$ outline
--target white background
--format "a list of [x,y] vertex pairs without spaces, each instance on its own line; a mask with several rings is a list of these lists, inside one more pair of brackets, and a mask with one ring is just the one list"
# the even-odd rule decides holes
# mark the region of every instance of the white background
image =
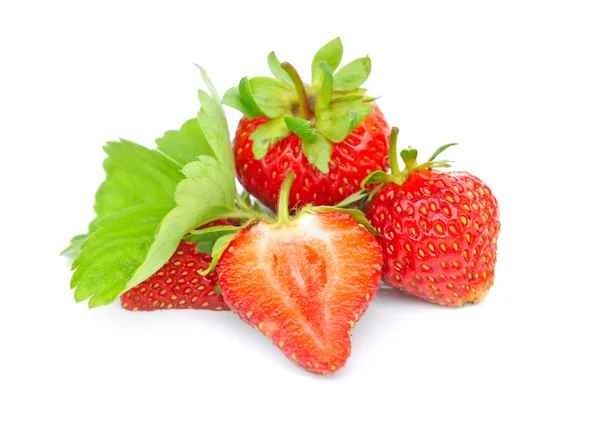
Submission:
[[[162,8],[146,2],[2,2],[0,9],[0,243],[2,247],[0,335],[0,432],[123,433],[171,432],[452,433],[599,432],[599,344],[600,240],[598,164],[600,160],[600,86],[598,6],[594,1],[325,2],[312,2],[165,2]],[[93,216],[93,195],[102,178],[103,143],[121,136],[153,147],[153,140],[196,114],[200,79],[194,61],[205,66],[221,93],[247,75],[267,74],[266,54],[274,48],[281,60],[292,61],[307,78],[312,53],[335,36],[343,37],[347,61],[369,53],[374,70],[367,84],[391,124],[401,127],[400,145],[413,145],[427,155],[444,142],[461,142],[447,156],[488,183],[500,200],[502,225],[496,283],[482,304],[461,309],[440,308],[387,290],[379,294],[353,333],[353,353],[346,367],[334,376],[318,377],[297,369],[265,338],[228,313],[177,311],[143,314],[126,312],[115,305],[94,310],[73,303],[68,262],[57,255],[73,235],[83,232]],[[232,129],[239,116],[228,110]]]

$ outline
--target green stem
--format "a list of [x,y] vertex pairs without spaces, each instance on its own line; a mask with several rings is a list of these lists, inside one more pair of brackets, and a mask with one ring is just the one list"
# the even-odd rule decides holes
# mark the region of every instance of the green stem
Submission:
[[304,84],[301,79],[299,74],[293,66],[287,62],[283,62],[281,65],[282,69],[287,73],[291,80],[296,90],[298,96],[299,106],[298,117],[308,120],[312,120],[313,116]]
[[290,220],[288,205],[289,207],[289,198],[291,187],[296,177],[295,173],[291,170],[286,176],[282,184],[280,191],[278,202],[278,215],[276,223],[278,224],[285,225],[289,224]]
[[394,176],[400,172],[398,161],[397,146],[397,142],[399,131],[398,127],[392,127],[390,138],[390,144],[389,155],[392,173]]
[[241,209],[246,212],[253,213],[255,212],[241,196],[240,194],[236,192],[236,203],[239,207]]

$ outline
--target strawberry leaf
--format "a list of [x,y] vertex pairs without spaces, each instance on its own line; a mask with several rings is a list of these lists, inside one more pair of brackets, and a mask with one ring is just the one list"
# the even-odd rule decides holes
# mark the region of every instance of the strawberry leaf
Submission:
[[278,117],[263,124],[254,131],[250,137],[253,141],[253,150],[254,158],[258,160],[263,159],[270,147],[278,141],[289,136],[290,132],[285,120],[283,117]]
[[386,182],[390,177],[388,174],[380,170],[378,170],[371,173],[364,178],[360,185],[360,187],[364,189],[367,184],[372,184]]
[[291,98],[295,97],[295,92],[293,88],[288,87],[280,81],[270,77],[254,77],[249,80],[249,87],[256,103],[264,115],[272,119],[286,114],[287,108],[290,104]]
[[268,65],[270,70],[275,77],[286,85],[291,86],[293,85],[291,80],[289,76],[281,67],[281,63],[276,56],[275,52],[271,52],[268,56]]
[[322,61],[318,63],[320,74],[320,78],[319,82],[321,87],[320,93],[318,94],[317,99],[315,105],[315,114],[319,116],[327,109],[330,103],[332,98],[333,88],[333,76],[330,68],[326,63]]
[[164,202],[173,201],[173,195],[176,185],[184,178],[180,172],[181,166],[171,159],[158,152],[129,141],[122,139],[117,142],[108,142],[104,149],[108,156],[104,163],[106,178],[97,191],[94,209],[96,214],[100,217],[122,209],[126,207],[149,202]]
[[349,207],[365,198],[370,195],[370,190],[366,189],[363,189],[349,196],[342,201],[336,204],[335,206],[339,208],[345,208]]
[[319,134],[316,142],[312,143],[306,142],[303,139],[302,145],[302,149],[309,162],[318,168],[322,173],[327,174],[329,171],[329,166],[332,150],[332,143],[326,138]]
[[343,46],[340,38],[338,37],[324,45],[315,55],[312,62],[312,81],[314,85],[318,82],[319,68],[318,64],[322,61],[328,65],[332,71],[335,71],[341,62],[343,54]]
[[235,109],[239,111],[246,117],[251,119],[258,117],[262,115],[262,113],[253,110],[252,107],[247,107],[241,100],[239,87],[234,87],[227,90],[223,98],[222,103]]
[[228,246],[230,242],[234,239],[238,232],[225,235],[216,240],[213,247],[212,252],[212,261],[209,267],[205,270],[199,273],[204,276],[214,270],[220,258]]
[[[239,84],[238,92],[241,105],[246,109],[239,111],[241,111],[250,118],[255,118],[266,115],[265,114],[257,103],[252,92],[248,77],[243,77]],[[232,97],[231,93],[228,97]]]
[[334,89],[337,91],[350,91],[359,88],[367,79],[371,71],[371,61],[369,57],[366,57],[357,59],[347,64],[334,75]]
[[438,148],[428,160],[428,162],[433,162],[437,156],[441,154],[443,152],[450,147],[458,145],[458,143],[451,143],[442,146]]
[[311,125],[310,121],[305,119],[289,117],[285,117],[284,119],[287,126],[289,130],[290,130],[299,137],[305,142],[309,144],[314,144],[317,140],[317,132]]
[[197,119],[190,119],[183,124],[179,130],[169,130],[160,138],[156,140],[158,150],[172,159],[182,167],[200,155],[215,156],[201,129]]
[[230,233],[239,232],[240,227],[235,226],[227,225],[225,226],[215,226],[202,229],[198,230],[194,230],[190,231],[191,234],[184,238],[187,241],[199,243],[202,242],[210,242],[214,243],[216,240],[222,236]]
[[[140,283],[160,268],[171,256],[182,238],[195,227],[223,217],[235,216],[238,212],[233,205],[236,197],[234,166],[226,119],[216,92],[202,69],[203,76],[211,95],[199,90],[201,106],[197,120],[200,132],[194,126],[183,128],[179,134],[170,134],[158,142],[160,151],[152,151],[128,141],[115,142],[106,152],[117,150],[108,156],[106,192],[100,195],[101,209],[114,210],[101,216],[90,226],[93,231],[81,244],[81,251],[73,263],[74,273],[71,286],[75,289],[76,301],[89,299],[90,308],[110,303],[126,290]],[[191,155],[198,150],[208,153],[209,148],[211,155],[202,155],[181,168],[185,155]],[[163,155],[173,153],[177,140],[181,140],[181,146],[190,149],[180,150],[168,158]],[[119,200],[120,209],[115,210],[114,198],[134,197],[130,201]]]
[[71,280],[71,287],[75,289],[74,295],[76,301],[80,302],[89,298],[89,306],[94,307],[109,304],[127,289],[126,284],[139,266],[145,260],[160,222],[173,206],[173,203],[151,203],[139,204],[111,214],[97,220],[98,229],[87,237],[82,246],[81,252],[74,261],[73,267],[75,271]]
[[88,234],[81,234],[72,238],[68,247],[63,250],[60,254],[61,256],[65,256],[70,259],[73,259],[79,255],[82,249],[84,241],[88,238]]
[[218,162],[227,170],[230,175],[235,176],[235,171],[233,155],[231,148],[231,144],[227,121],[225,114],[218,95],[214,89],[214,87],[203,71],[203,77],[207,86],[211,91],[211,96],[200,90],[198,95],[201,106],[197,119],[202,131]]
[[135,286],[145,280],[160,268],[171,256],[175,251],[181,239],[191,230],[213,220],[212,211],[215,206],[234,211],[235,191],[235,186],[233,174],[227,171],[225,167],[212,157],[203,156],[199,161],[190,163],[184,167],[183,171],[187,178],[178,185],[175,193],[176,207],[170,211],[161,223],[153,243],[144,262],[127,283],[127,289]]
[[319,131],[332,142],[338,143],[345,139],[356,126],[358,123],[358,116],[356,112],[352,112],[348,113],[344,113],[340,114],[335,117],[329,117],[329,115],[324,115],[319,124]]

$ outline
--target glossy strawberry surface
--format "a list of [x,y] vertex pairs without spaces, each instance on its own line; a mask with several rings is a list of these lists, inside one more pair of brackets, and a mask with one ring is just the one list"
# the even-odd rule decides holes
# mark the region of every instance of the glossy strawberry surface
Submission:
[[215,292],[215,286],[217,282],[217,275],[214,271],[205,276],[200,275],[197,271],[202,271],[208,268],[212,259],[210,255],[194,251],[196,243],[181,242],[175,253],[165,265],[151,277],[121,295],[121,304],[123,308],[133,311],[150,311],[162,309],[195,309],[218,310],[229,310],[221,295]]
[[255,159],[252,149],[253,141],[249,138],[257,128],[269,120],[265,117],[250,119],[243,117],[238,126],[234,141],[234,152],[237,175],[243,187],[274,211],[279,191],[286,174],[290,171],[296,172],[297,179],[291,190],[290,201],[290,208],[298,208],[309,203],[320,205],[334,205],[360,189],[360,184],[366,175],[377,170],[386,171],[389,167],[388,153],[390,129],[380,109],[376,106],[361,124],[354,128],[350,135],[340,143],[334,143],[328,174],[324,174],[309,162],[302,151],[302,140],[293,134],[271,146],[265,157],[259,160]]
[[382,251],[375,237],[345,213],[333,212],[322,214],[304,214],[287,226],[272,225],[262,222],[242,231],[230,244],[221,258],[218,268],[220,285],[225,301],[242,319],[262,332],[293,362],[305,369],[318,374],[333,373],[345,365],[351,350],[350,330],[361,317],[378,289],[381,273]]
[[402,186],[391,183],[381,189],[365,211],[366,216],[381,235],[380,240],[384,256],[383,280],[389,284],[428,301],[442,305],[455,306],[478,302],[486,296],[494,280],[498,236],[500,228],[498,203],[491,191],[480,179],[465,172],[444,173],[432,170],[413,172]]

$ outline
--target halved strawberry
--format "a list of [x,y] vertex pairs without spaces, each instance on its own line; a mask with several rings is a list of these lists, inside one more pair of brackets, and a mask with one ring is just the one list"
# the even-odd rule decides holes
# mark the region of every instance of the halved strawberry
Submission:
[[389,127],[380,110],[361,86],[370,74],[371,62],[369,56],[354,60],[335,72],[341,61],[343,50],[341,40],[337,38],[327,44],[316,53],[312,65],[312,80],[310,84],[303,83],[296,69],[286,62],[281,64],[273,52],[268,56],[269,66],[275,78],[265,77],[243,78],[238,87],[229,89],[222,102],[243,112],[234,140],[234,152],[236,169],[241,185],[271,209],[275,209],[280,188],[287,173],[293,171],[298,175],[290,196],[291,208],[299,208],[306,204],[333,205],[359,190],[361,180],[371,172],[388,169]]
[[306,207],[291,221],[287,212],[287,199],[293,178],[288,176],[282,188],[277,222],[258,221],[244,228],[226,247],[218,265],[219,283],[225,301],[242,319],[255,327],[268,337],[296,364],[314,373],[323,374],[335,372],[345,365],[351,349],[350,331],[363,314],[378,288],[381,274],[382,253],[376,238],[346,211],[359,216],[359,210],[344,211],[328,207]]

